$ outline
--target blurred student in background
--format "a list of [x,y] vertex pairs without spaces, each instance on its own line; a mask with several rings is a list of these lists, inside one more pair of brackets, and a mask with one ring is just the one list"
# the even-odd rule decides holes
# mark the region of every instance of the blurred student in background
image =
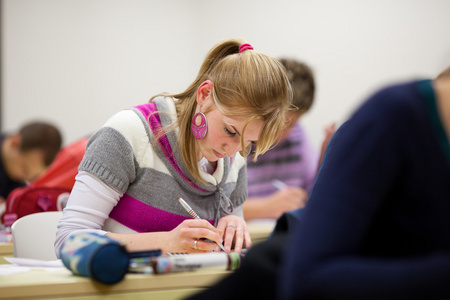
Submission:
[[[245,220],[268,218],[277,219],[285,212],[305,206],[317,173],[319,157],[319,152],[313,145],[307,134],[299,122],[300,117],[310,109],[314,101],[315,91],[315,83],[312,70],[305,63],[292,59],[283,59],[278,60],[285,66],[294,94],[293,103],[297,110],[290,111],[287,116],[289,125],[280,135],[279,142],[275,147],[258,157],[257,161],[253,162],[251,156],[247,158],[248,187],[249,199],[243,204]],[[331,136],[334,132],[334,125],[329,125],[325,134]]]
[[38,178],[48,167],[53,161],[61,147],[62,143],[62,137],[60,131],[54,125],[44,122],[31,122],[23,126],[18,132],[10,134],[0,134],[0,152],[1,156],[0,167],[0,199],[5,200],[10,192],[17,187],[24,186],[28,183]]

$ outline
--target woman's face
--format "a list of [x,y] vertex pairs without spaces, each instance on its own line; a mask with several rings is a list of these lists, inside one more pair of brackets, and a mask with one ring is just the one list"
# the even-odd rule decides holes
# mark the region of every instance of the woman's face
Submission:
[[[248,119],[245,117],[226,117],[215,105],[212,97],[213,83],[208,80],[200,85],[197,92],[197,107],[196,112],[200,112],[204,113],[207,119],[207,132],[204,138],[197,140],[197,159],[200,160],[204,157],[209,161],[215,161],[226,156],[234,157],[237,152],[242,150],[241,143],[241,136],[244,135],[245,147],[251,143],[256,142],[260,135],[263,125],[263,121],[259,120],[254,120],[249,123],[243,133],[243,129]],[[240,108],[236,107],[237,111]]]
[[201,98],[197,107],[197,112],[200,111],[204,113],[207,119],[207,132],[204,138],[197,140],[197,157],[199,161],[203,156],[209,161],[215,161],[226,156],[233,157],[237,152],[242,150],[241,143],[241,136],[244,134],[245,147],[252,142],[256,142],[260,135],[263,125],[263,121],[259,120],[252,120],[247,126],[244,133],[243,129],[248,119],[245,117],[226,117],[214,104],[211,93],[204,93]]

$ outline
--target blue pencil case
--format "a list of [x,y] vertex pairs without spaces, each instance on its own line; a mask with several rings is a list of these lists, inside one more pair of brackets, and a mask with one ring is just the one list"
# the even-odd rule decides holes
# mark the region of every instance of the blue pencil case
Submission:
[[72,271],[73,274],[91,278],[99,282],[107,284],[113,284],[122,280],[127,272],[130,256],[123,244],[106,236],[101,235],[94,233],[77,233],[67,238],[64,242],[61,248],[60,255],[62,261],[66,268]]

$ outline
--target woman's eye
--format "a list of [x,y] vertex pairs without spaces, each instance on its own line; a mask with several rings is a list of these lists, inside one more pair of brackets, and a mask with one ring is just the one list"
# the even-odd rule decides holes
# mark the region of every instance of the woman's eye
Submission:
[[230,136],[234,136],[237,134],[234,132],[232,132],[227,128],[226,127],[224,128],[226,133]]

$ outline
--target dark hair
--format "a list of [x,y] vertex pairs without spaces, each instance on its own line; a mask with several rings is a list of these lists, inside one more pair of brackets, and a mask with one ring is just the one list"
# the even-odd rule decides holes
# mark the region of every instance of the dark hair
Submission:
[[21,137],[21,142],[20,151],[25,152],[31,150],[38,149],[42,150],[44,154],[44,162],[46,166],[49,166],[53,161],[60,149],[62,144],[62,137],[60,132],[55,126],[48,123],[42,122],[32,122],[25,125],[20,129],[19,133]]
[[315,92],[315,83],[312,70],[304,63],[293,59],[281,58],[279,60],[286,69],[287,76],[291,84],[293,91],[293,103],[301,112],[305,112],[309,110],[313,103]]

